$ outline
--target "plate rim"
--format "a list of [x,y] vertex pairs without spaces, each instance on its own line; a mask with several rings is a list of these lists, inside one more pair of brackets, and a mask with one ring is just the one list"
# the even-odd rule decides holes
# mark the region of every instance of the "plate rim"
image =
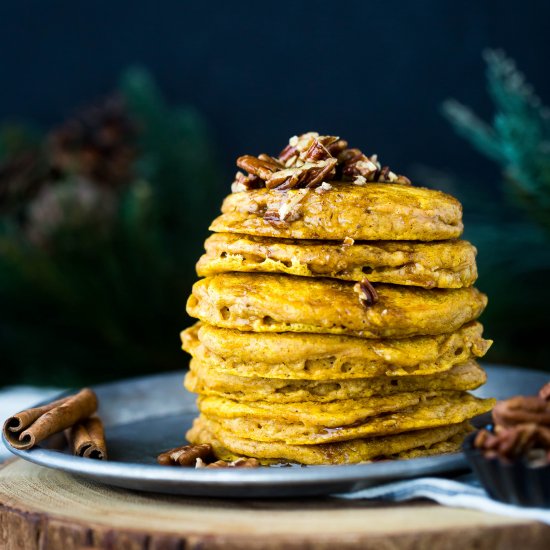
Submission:
[[[184,486],[194,489],[216,486],[222,489],[246,485],[252,488],[265,486],[282,487],[297,484],[308,486],[323,484],[353,483],[407,478],[429,474],[434,475],[467,469],[468,464],[463,453],[459,452],[417,458],[343,465],[323,465],[287,468],[281,467],[250,469],[203,469],[170,467],[132,462],[91,460],[38,446],[28,450],[19,450],[10,446],[2,434],[2,439],[12,453],[20,458],[41,466],[60,470],[76,475],[118,486],[129,487],[124,482],[143,482],[142,491],[153,491],[155,483],[165,486],[176,485],[179,489],[172,494],[185,494]],[[165,377],[180,375],[182,371],[171,371],[150,375],[128,378],[91,386],[97,392],[114,386]],[[517,371],[518,367],[493,364],[483,364],[490,369]],[[532,369],[520,369],[526,373],[545,373]],[[72,390],[64,390],[59,396],[68,395]],[[47,398],[37,405],[51,401]]]

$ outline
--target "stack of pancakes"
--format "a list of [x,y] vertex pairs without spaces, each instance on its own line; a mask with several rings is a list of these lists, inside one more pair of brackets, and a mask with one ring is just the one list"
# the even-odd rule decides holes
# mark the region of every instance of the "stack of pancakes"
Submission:
[[[471,428],[468,420],[491,409],[493,400],[476,398],[467,392],[485,383],[485,373],[474,360],[484,355],[491,343],[482,338],[482,325],[476,321],[488,299],[472,286],[477,276],[474,246],[459,239],[462,232],[461,205],[456,199],[437,191],[411,186],[408,181],[379,166],[376,158],[363,156],[359,168],[345,164],[349,149],[330,149],[330,138],[311,133],[294,139],[297,161],[295,172],[287,168],[285,151],[276,159],[260,155],[272,161],[271,171],[285,170],[286,183],[270,189],[266,166],[242,162],[252,173],[236,177],[241,186],[225,199],[221,214],[210,227],[215,232],[206,242],[206,251],[197,264],[198,275],[204,277],[195,284],[186,309],[200,321],[182,333],[183,348],[192,355],[191,368],[185,380],[186,388],[198,394],[199,416],[186,436],[191,443],[210,443],[219,458],[254,457],[265,463],[340,464],[387,458],[407,458],[456,451]],[[305,153],[320,142],[331,166],[310,162]],[[372,176],[366,159],[379,170]],[[287,184],[299,169],[293,187]],[[315,175],[324,170],[322,183]]]

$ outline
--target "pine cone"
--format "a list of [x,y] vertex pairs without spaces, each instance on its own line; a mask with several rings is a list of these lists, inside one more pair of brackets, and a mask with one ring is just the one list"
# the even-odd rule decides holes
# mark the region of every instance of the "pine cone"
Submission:
[[118,187],[131,181],[133,176],[133,162],[137,155],[136,141],[137,130],[129,115],[121,98],[113,96],[101,103],[84,109],[52,132],[49,137],[52,165],[64,174],[75,174],[86,178],[101,186]]
[[18,153],[6,159],[0,166],[0,212],[4,213],[16,211],[29,200],[37,194],[49,177],[49,170],[44,156],[40,150],[36,149],[28,149],[30,150]]

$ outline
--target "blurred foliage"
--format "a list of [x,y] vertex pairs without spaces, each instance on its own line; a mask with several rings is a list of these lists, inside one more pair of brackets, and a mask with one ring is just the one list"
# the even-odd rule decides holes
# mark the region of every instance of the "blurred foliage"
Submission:
[[7,125],[0,129],[0,342],[4,383],[25,382],[72,385],[184,367],[184,356],[180,351],[178,331],[186,325],[185,302],[195,276],[194,264],[202,249],[208,223],[215,213],[208,197],[215,188],[217,173],[213,149],[205,124],[197,112],[188,107],[168,107],[151,76],[142,69],[131,69],[122,76],[117,92],[99,104],[87,108],[45,135],[23,125]]
[[488,90],[495,106],[495,114],[491,124],[484,122],[469,109],[454,100],[445,101],[442,111],[459,134],[466,138],[477,150],[500,165],[503,173],[503,186],[493,192],[481,182],[473,182],[469,185],[453,185],[453,190],[464,204],[466,228],[465,236],[478,247],[479,285],[489,296],[489,305],[483,317],[487,336],[494,339],[495,343],[488,356],[489,360],[548,368],[546,333],[549,327],[550,286],[546,283],[550,280],[550,111],[544,106],[512,62],[501,51],[486,51]]

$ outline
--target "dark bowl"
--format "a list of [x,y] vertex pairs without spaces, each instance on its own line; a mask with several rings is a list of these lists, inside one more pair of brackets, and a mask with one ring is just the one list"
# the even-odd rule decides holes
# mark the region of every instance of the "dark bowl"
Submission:
[[512,463],[507,463],[497,458],[487,459],[473,444],[478,431],[468,435],[463,444],[463,450],[470,465],[483,486],[492,498],[499,501],[511,504],[529,507],[550,508],[550,465],[538,467],[530,466],[525,460],[518,460]]

